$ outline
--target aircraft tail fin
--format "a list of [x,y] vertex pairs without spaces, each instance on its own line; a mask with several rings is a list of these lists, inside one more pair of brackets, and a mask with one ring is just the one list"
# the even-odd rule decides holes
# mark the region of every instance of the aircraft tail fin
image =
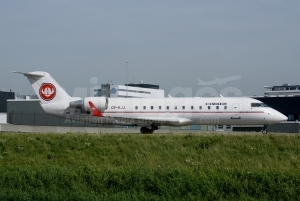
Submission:
[[42,104],[56,103],[58,102],[65,101],[70,102],[71,98],[61,86],[54,80],[50,74],[46,72],[38,71],[26,73],[14,71],[12,72],[22,74],[27,77],[33,88],[35,92]]

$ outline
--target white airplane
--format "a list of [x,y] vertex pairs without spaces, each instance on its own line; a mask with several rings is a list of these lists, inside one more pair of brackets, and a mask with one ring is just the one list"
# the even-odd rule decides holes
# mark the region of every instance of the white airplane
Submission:
[[41,106],[46,113],[53,115],[67,118],[84,122],[118,125],[130,125],[141,126],[140,133],[151,133],[163,125],[177,126],[201,124],[212,125],[263,125],[262,132],[266,134],[268,125],[277,123],[287,120],[287,117],[275,110],[269,107],[260,101],[251,98],[241,97],[236,98],[222,97],[200,98],[196,97],[192,98],[117,98],[95,97],[87,97],[83,99],[80,97],[70,97],[60,85],[53,79],[49,73],[39,71],[26,73],[13,71],[15,73],[20,73],[27,77],[32,86],[39,98]]
[[206,82],[202,80],[199,78],[197,78],[198,82],[198,85],[212,85],[217,84],[221,85],[226,83],[230,81],[237,80],[241,78],[241,76],[230,76],[232,77],[220,78],[215,77],[214,76],[215,80],[206,81]]

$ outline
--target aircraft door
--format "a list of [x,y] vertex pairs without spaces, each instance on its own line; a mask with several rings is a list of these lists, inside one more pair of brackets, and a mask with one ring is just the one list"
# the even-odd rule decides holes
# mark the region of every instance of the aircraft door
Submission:
[[171,107],[171,103],[170,102],[166,102],[165,107],[165,111],[166,113],[170,113]]
[[240,108],[238,103],[234,103],[232,106],[232,115],[231,119],[240,119]]

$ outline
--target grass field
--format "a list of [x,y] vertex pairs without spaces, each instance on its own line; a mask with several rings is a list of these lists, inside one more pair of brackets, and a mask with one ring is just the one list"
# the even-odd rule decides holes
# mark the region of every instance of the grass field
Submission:
[[112,134],[37,134],[4,133],[0,135],[0,200],[299,200],[300,190],[300,135],[217,135],[213,134],[201,135],[186,134],[180,135],[168,134],[162,135]]

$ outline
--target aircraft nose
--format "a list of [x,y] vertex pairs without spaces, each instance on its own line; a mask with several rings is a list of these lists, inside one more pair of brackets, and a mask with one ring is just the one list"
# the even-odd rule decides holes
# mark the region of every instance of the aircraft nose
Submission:
[[288,118],[286,116],[279,112],[277,112],[275,116],[276,116],[276,118],[279,122],[286,121]]
[[282,114],[279,116],[279,117],[281,121],[287,121],[288,117]]
[[284,121],[286,121],[288,118],[284,115],[281,113],[277,111],[276,111],[272,110],[274,111],[268,112],[270,119],[269,118],[270,123],[278,123]]

